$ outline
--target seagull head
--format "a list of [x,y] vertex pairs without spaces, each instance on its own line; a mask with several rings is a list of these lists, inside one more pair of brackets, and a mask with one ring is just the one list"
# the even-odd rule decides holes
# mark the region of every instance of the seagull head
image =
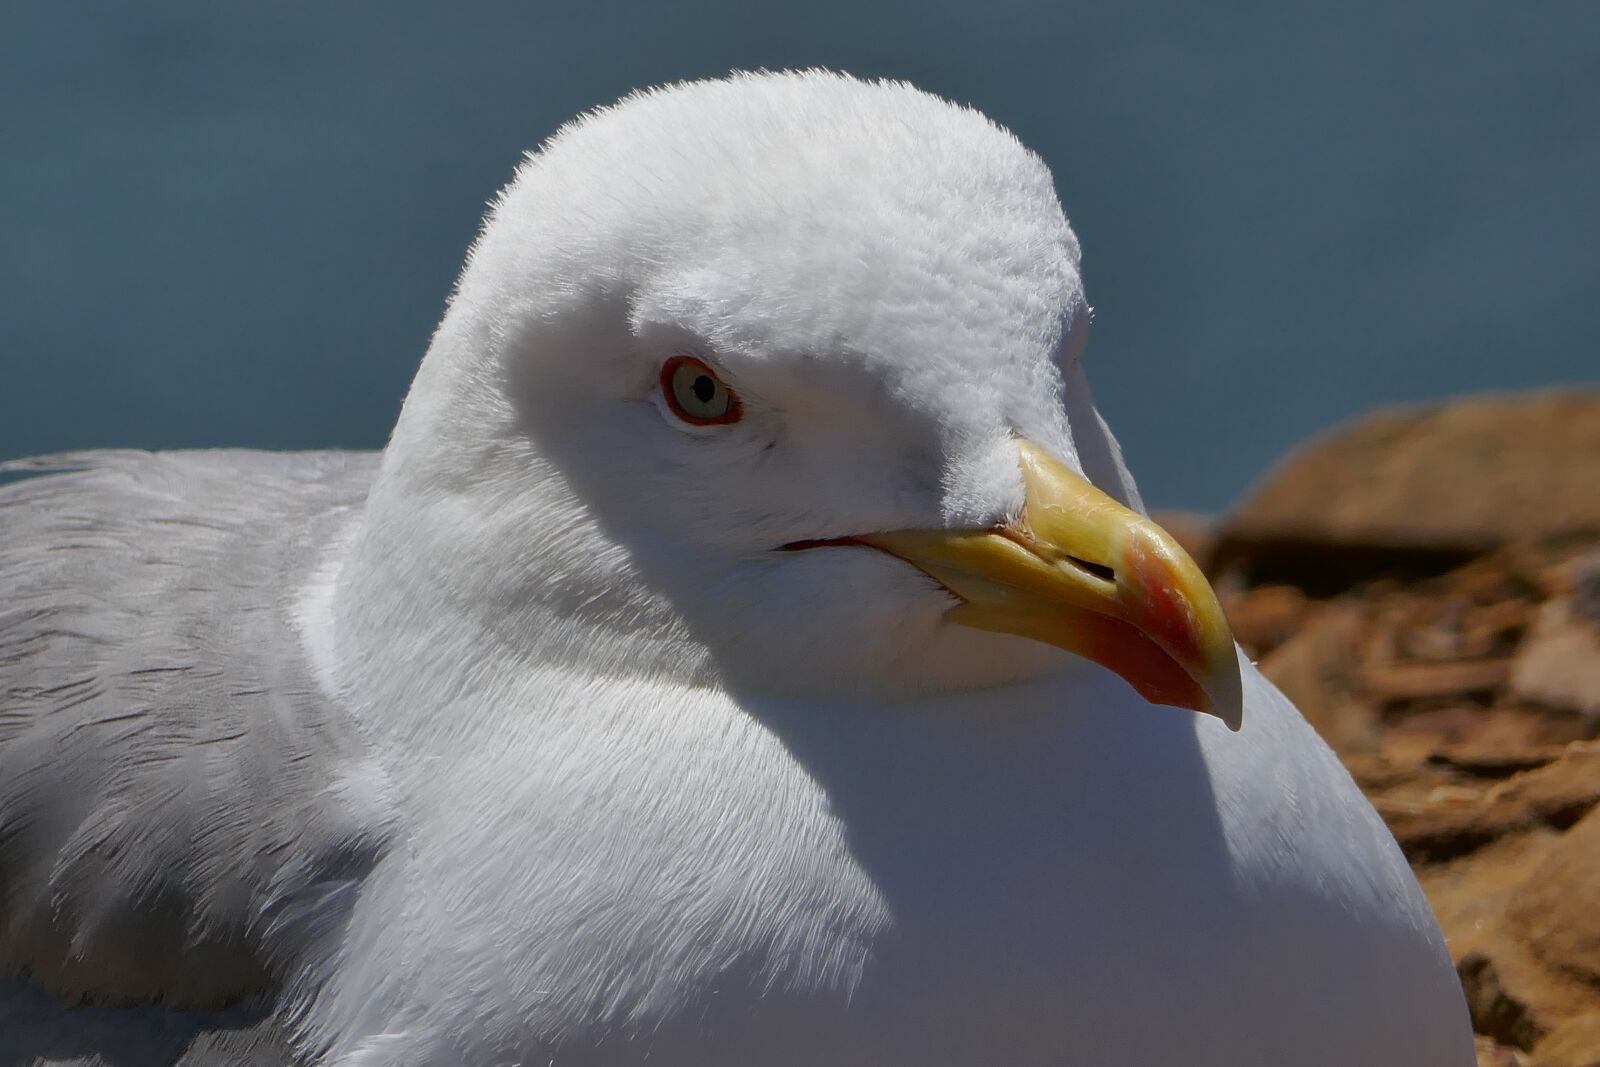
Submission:
[[369,555],[387,556],[399,540],[426,545],[407,582],[443,587],[452,612],[474,613],[497,640],[548,655],[585,653],[624,668],[770,692],[907,694],[996,685],[1039,677],[1087,658],[1117,673],[1149,701],[1212,713],[1237,728],[1242,704],[1235,647],[1214,593],[1187,554],[1143,513],[1114,441],[1093,406],[1079,360],[1089,319],[1076,243],[1043,162],[984,116],[904,85],[810,73],[742,75],[643,92],[573,122],[527,159],[488,215],[390,444],[371,507]]

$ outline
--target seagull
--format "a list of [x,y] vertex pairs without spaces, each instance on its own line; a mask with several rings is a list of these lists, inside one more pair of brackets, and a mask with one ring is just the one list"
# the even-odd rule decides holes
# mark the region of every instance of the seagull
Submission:
[[490,210],[383,453],[83,452],[9,463],[26,476],[0,489],[0,1060],[8,1064],[593,1065],[1090,1065],[1468,1067],[1474,1051],[1464,1000],[1438,927],[1396,844],[1328,748],[1237,648],[1203,573],[1150,517],[1093,398],[1081,359],[1089,322],[1079,248],[1043,161],[983,115],[902,84],[810,71],[737,75],[642,92],[571,122],[524,162]]

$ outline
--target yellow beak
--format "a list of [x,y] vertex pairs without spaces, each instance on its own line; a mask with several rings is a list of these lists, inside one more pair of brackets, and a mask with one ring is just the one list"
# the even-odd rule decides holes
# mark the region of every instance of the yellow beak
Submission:
[[925,571],[961,600],[945,617],[962,625],[1028,637],[1063,648],[1114,670],[1150,701],[1216,715],[1236,731],[1242,719],[1241,681],[1231,632],[1214,592],[1195,563],[1163,528],[1116,502],[1030,441],[1018,442],[1026,493],[1024,511],[1015,521],[991,530],[900,530],[859,536],[851,540],[883,550]]

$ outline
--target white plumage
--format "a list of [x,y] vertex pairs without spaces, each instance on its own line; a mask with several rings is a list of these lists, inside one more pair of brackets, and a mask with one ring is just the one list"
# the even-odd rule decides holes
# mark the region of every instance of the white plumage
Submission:
[[[0,488],[0,959],[22,978],[0,1001],[0,1048],[23,1063],[161,1039],[151,1062],[272,1062],[281,1055],[325,1065],[567,1064],[1129,1064],[1465,1067],[1473,1056],[1462,998],[1432,915],[1393,841],[1327,748],[1255,668],[1243,663],[1242,728],[1145,701],[1111,672],[1042,643],[950,622],[951,593],[916,567],[858,542],[806,552],[783,547],[898,530],[985,530],[1022,521],[1021,438],[1136,510],[1139,498],[1077,362],[1088,320],[1077,247],[1043,163],[983,117],[909,88],[812,73],[737,77],[644,93],[573,123],[527,161],[491,211],[380,462],[336,456],[82,454],[57,463],[89,469]],[[694,426],[675,416],[659,380],[664,359],[699,358],[738,393],[738,422]],[[154,1007],[65,1009],[60,993]]]

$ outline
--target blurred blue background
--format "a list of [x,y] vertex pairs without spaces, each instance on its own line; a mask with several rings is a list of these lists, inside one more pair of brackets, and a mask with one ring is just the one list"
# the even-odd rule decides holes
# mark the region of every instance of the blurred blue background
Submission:
[[901,78],[986,111],[1046,157],[1082,241],[1097,322],[1087,355],[1099,398],[1152,504],[1222,509],[1294,441],[1376,404],[1477,390],[1600,379],[1600,10],[1595,0],[1427,0],[1410,3],[973,2],[436,4],[4,3],[0,28],[0,457],[87,446],[381,446],[485,204],[520,157],[571,115],[645,85],[745,68],[821,65]]

